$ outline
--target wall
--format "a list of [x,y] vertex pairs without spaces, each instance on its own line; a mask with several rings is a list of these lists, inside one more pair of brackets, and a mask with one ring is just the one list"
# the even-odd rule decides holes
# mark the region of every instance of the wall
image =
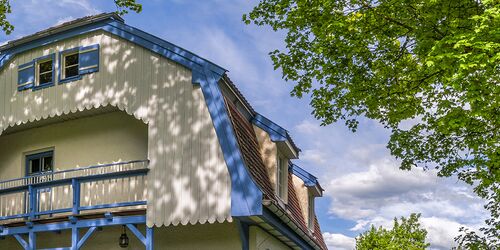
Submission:
[[252,226],[250,227],[249,238],[250,243],[249,248],[251,250],[283,250],[292,249],[286,245],[273,236],[256,226]]
[[55,171],[115,162],[135,160],[147,160],[148,133],[146,124],[123,112],[114,112],[57,123],[0,136],[0,172],[0,180],[17,178],[25,176],[25,154],[39,149],[54,149],[54,167]]
[[253,125],[254,130],[258,140],[260,153],[263,159],[265,165],[267,169],[267,172],[273,188],[276,193],[277,181],[277,157],[278,151],[276,143],[272,141],[268,133],[257,126]]
[[301,207],[302,214],[303,216],[303,220],[307,223],[309,216],[308,218],[309,208],[309,193],[308,188],[304,185],[304,181],[298,177],[292,174],[293,178],[292,179],[293,183],[297,196],[297,198]]
[[[217,250],[221,249],[228,250],[237,250],[241,249],[241,243],[236,225],[232,222],[199,225],[175,226],[155,228],[154,239],[154,250],[161,250],[165,249],[186,250],[209,249]],[[144,247],[128,229],[127,234],[130,240],[128,248],[120,248],[118,244],[118,240],[122,232],[122,226],[114,226],[112,227],[103,227],[103,230],[95,232],[81,249],[83,250],[98,249],[116,250],[120,249],[143,250]],[[37,248],[44,248],[67,247],[71,246],[71,235],[68,229],[59,234],[52,232],[37,234]],[[0,240],[0,249],[22,249],[14,238],[11,236],[3,240]],[[80,230],[80,237],[87,231],[86,230]],[[138,227],[144,234],[144,226]]]
[[[113,112],[32,128],[0,136],[0,180],[19,178],[25,176],[25,154],[42,149],[49,149],[54,150],[54,170],[58,171],[107,163],[137,160],[147,160],[148,130],[144,123],[123,112]],[[119,202],[146,200],[145,179],[144,175],[131,177],[113,179],[84,183],[81,187],[81,206],[86,206]],[[40,211],[55,209],[70,208],[72,204],[72,192],[71,185],[64,185],[52,188],[49,192],[40,192]],[[24,212],[24,193],[19,192],[0,196],[0,216],[14,215]]]
[[[132,115],[148,124],[148,153],[150,171],[148,175],[148,226],[154,226],[231,220],[230,212],[231,198],[230,200],[231,184],[229,174],[201,89],[193,84],[191,71],[169,60],[131,43],[120,39],[102,31],[98,31],[22,53],[7,64],[0,72],[0,132],[8,127],[28,122],[94,108],[111,105]],[[17,66],[41,56],[79,46],[86,46],[100,43],[100,65],[99,72],[86,75],[80,80],[51,87],[36,91],[17,91]]]

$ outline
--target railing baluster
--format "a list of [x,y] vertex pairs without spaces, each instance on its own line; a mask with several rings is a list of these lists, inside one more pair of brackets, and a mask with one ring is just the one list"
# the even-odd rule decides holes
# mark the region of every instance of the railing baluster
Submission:
[[72,179],[73,200],[72,214],[76,215],[79,213],[80,199],[80,183],[76,178]]

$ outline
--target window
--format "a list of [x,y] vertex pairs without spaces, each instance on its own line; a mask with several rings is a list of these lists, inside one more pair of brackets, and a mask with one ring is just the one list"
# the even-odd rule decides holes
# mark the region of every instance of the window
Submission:
[[62,79],[65,79],[75,77],[79,75],[79,53],[77,50],[76,52],[70,53],[63,55],[62,60],[63,69],[62,72]]
[[313,195],[309,194],[308,201],[308,211],[309,209],[308,218],[308,226],[310,230],[314,230],[315,214],[314,198],[316,198]]
[[34,175],[52,171],[53,169],[53,162],[54,164],[53,155],[53,151],[45,151],[47,152],[38,153],[34,154],[26,155],[26,171],[27,175]]
[[37,62],[37,86],[40,86],[52,83],[53,81],[53,59],[48,59],[41,61]]
[[278,156],[277,159],[277,176],[276,180],[277,186],[276,190],[278,197],[282,198],[282,199],[286,200],[288,184],[288,166],[287,161],[285,158]]

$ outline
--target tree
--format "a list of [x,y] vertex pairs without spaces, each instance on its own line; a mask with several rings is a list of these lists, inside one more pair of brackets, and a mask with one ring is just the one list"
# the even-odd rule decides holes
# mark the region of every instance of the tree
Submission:
[[[496,0],[262,0],[249,14],[243,16],[244,22],[286,31],[286,49],[272,51],[270,55],[276,69],[281,69],[284,80],[295,82],[291,95],[299,98],[310,94],[313,114],[324,126],[342,120],[353,132],[357,128],[359,116],[378,121],[391,131],[388,147],[392,155],[401,160],[400,169],[410,170],[415,167],[436,168],[440,176],[455,176],[473,186],[476,193],[494,204],[499,204],[500,159],[500,1]],[[498,212],[490,210],[499,206],[487,206],[492,216],[498,216]]]
[[[8,35],[14,30],[14,26],[7,20],[7,14],[10,14],[11,12],[10,0],[0,0],[0,28]],[[136,0],[114,0],[116,6],[118,10],[115,12],[121,15],[126,14],[130,10],[138,13],[142,11],[142,5],[137,3],[136,4]]]
[[426,249],[430,244],[425,241],[427,233],[427,230],[421,228],[419,222],[420,214],[411,214],[408,219],[401,217],[401,221],[394,217],[394,223],[393,228],[389,230],[381,227],[377,229],[372,225],[370,230],[362,234],[356,238],[356,250],[375,250],[406,249],[411,250]]

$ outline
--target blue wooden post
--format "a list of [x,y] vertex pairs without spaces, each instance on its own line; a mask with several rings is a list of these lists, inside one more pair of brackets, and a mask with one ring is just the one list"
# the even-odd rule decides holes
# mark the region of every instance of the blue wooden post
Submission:
[[28,245],[29,243],[28,249],[32,250],[36,250],[36,233],[32,231],[31,231],[28,233],[29,237],[29,241]]
[[146,250],[153,250],[154,248],[154,232],[153,227],[147,227],[146,225]]
[[79,214],[80,200],[80,184],[78,180],[76,179],[72,179],[73,198],[73,203],[72,212],[74,215]]
[[75,224],[72,228],[72,238],[71,236],[72,241],[71,250],[78,250],[79,233],[79,231]]
[[35,213],[37,210],[37,195],[36,188],[35,188],[31,185],[28,186],[29,198],[29,219],[31,220],[35,219]]

